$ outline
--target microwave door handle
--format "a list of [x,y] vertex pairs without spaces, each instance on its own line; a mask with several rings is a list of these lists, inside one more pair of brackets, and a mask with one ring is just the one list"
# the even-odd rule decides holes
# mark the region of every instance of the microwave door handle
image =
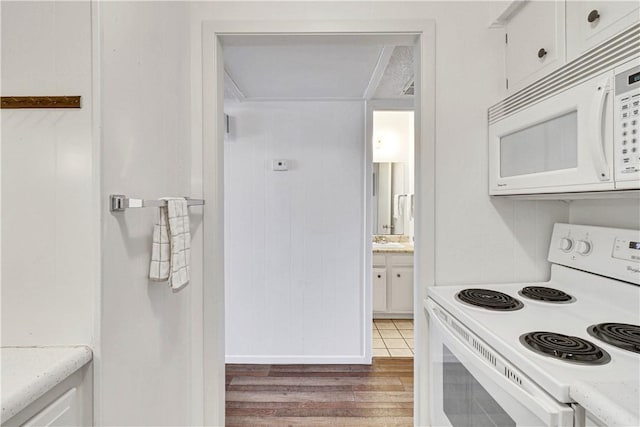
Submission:
[[605,111],[607,98],[609,94],[609,77],[598,85],[598,93],[596,97],[596,107],[595,116],[593,122],[594,125],[592,141],[592,153],[599,181],[607,181],[610,179],[609,174],[609,168],[605,152],[605,128],[606,122]]

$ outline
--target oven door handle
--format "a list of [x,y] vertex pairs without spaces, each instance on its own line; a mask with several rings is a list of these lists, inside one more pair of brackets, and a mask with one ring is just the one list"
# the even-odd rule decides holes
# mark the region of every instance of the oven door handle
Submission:
[[[496,352],[492,350],[495,360],[512,373],[518,373],[522,385],[518,385],[508,378],[506,371],[500,371],[484,357],[482,357],[471,348],[469,343],[465,343],[458,337],[457,332],[447,325],[441,316],[452,316],[438,307],[436,303],[429,299],[424,303],[429,316],[429,322],[443,331],[443,338],[454,354],[465,367],[474,377],[480,383],[492,382],[506,394],[511,396],[526,407],[549,427],[573,427],[573,411],[571,407],[557,402],[538,386],[527,378],[517,369],[503,358]],[[457,321],[456,327],[465,331],[471,337],[475,336]],[[482,344],[489,349],[488,345]]]

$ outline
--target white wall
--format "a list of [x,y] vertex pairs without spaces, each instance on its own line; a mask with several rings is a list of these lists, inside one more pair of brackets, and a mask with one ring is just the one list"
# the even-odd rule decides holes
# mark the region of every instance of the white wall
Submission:
[[581,200],[572,201],[570,205],[570,223],[575,224],[602,226],[633,229],[640,230],[640,198],[636,198],[630,199]]
[[413,160],[410,156],[410,148],[414,143],[414,132],[413,111],[394,111],[374,110],[373,115],[373,162],[398,162],[407,163]]
[[[364,188],[364,102],[297,102],[227,103],[224,110],[232,117],[232,132],[225,143],[225,316],[227,361],[250,363],[293,362],[352,362],[363,357],[364,323],[362,309],[363,294]],[[287,159],[289,171],[277,172],[272,170],[272,159]]]
[[1,82],[2,96],[42,96],[81,95],[83,108],[70,110],[50,109],[2,110],[2,346],[91,344],[93,335],[93,304],[97,286],[95,278],[97,242],[94,232],[96,219],[92,206],[94,181],[92,127],[91,32],[91,10],[89,2],[1,2],[2,25],[2,59]]
[[[103,268],[101,337],[96,374],[98,422],[102,425],[183,425],[198,424],[197,418],[191,419],[191,401],[201,398],[192,389],[192,359],[192,294],[201,295],[202,284],[195,280],[181,292],[173,293],[166,283],[151,282],[147,279],[151,245],[151,233],[157,210],[149,208],[111,214],[106,211],[108,194],[115,193],[152,199],[163,196],[188,195],[191,189],[190,158],[189,29],[189,4],[181,2],[99,2],[100,14],[99,30],[101,47],[103,182],[102,198],[104,203],[103,238]],[[201,233],[201,208],[191,208],[192,233]],[[193,246],[195,278],[203,266],[197,262],[201,247]]]

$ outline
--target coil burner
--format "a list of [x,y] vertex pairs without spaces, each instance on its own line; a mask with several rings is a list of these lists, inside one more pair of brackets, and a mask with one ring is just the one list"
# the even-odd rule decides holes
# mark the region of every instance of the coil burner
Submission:
[[457,299],[464,303],[479,307],[485,308],[490,310],[503,311],[512,311],[521,309],[524,306],[522,302],[515,298],[501,292],[486,289],[470,288],[460,291],[456,296]]
[[526,347],[539,354],[557,359],[573,363],[587,365],[600,365],[608,363],[611,359],[608,353],[591,342],[578,337],[543,331],[537,331],[524,334],[520,336],[520,342]]
[[541,286],[528,286],[517,292],[522,296],[533,300],[554,303],[570,303],[575,301],[575,298],[568,294],[560,290]]
[[601,323],[588,327],[587,331],[591,336],[611,345],[618,347],[625,350],[631,351],[636,353],[640,353],[640,326],[636,325],[619,323]]

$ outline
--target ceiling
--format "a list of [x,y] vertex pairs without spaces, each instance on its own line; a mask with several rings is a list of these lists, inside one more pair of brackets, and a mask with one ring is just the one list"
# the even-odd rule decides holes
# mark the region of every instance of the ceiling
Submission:
[[284,35],[280,36],[236,36],[223,39],[225,72],[225,98],[243,101],[324,99],[388,99],[409,98],[403,92],[413,81],[413,43],[407,36],[315,36]]

